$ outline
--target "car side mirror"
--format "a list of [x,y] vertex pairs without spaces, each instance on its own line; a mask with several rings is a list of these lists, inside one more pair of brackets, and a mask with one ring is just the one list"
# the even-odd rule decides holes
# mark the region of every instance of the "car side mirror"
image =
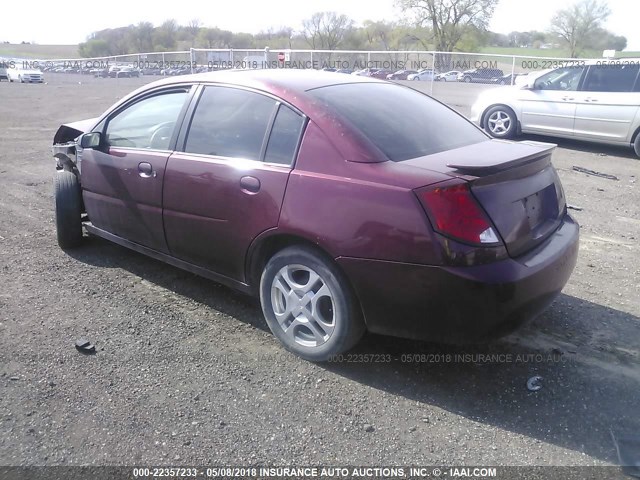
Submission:
[[101,132],[92,132],[84,134],[80,137],[80,145],[83,149],[88,148],[94,149],[95,148],[99,148],[102,142],[102,137]]

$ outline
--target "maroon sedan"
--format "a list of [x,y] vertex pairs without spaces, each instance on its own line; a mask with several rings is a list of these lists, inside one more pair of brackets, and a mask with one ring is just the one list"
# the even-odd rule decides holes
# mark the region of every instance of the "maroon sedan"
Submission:
[[567,213],[563,190],[551,160],[553,144],[492,140],[466,119],[428,96],[401,85],[373,79],[318,71],[261,70],[215,72],[167,79],[144,86],[117,103],[98,118],[61,126],[54,138],[57,240],[62,248],[77,247],[83,239],[83,230],[258,297],[270,329],[286,348],[309,360],[325,360],[352,347],[366,331],[446,342],[469,342],[502,335],[541,312],[563,288],[575,265],[578,249],[578,226]]

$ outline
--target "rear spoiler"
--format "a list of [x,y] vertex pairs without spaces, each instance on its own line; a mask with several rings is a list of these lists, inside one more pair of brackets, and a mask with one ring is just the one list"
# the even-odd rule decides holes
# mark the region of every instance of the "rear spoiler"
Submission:
[[[447,167],[457,170],[459,173],[477,176],[484,176],[489,175],[510,169],[514,167],[522,166],[550,156],[556,147],[556,145],[547,143],[531,141],[523,141],[516,144],[530,146],[526,155],[521,155],[522,150],[519,151],[520,155],[514,157],[504,156],[484,156],[474,157],[473,161],[466,162],[462,161],[447,163]],[[514,142],[507,142],[512,144]]]

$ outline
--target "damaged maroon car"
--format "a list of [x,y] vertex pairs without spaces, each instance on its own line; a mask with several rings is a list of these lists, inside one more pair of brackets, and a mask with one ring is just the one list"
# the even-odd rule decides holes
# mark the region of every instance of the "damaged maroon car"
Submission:
[[404,86],[374,79],[313,71],[261,70],[215,72],[167,79],[144,86],[118,102],[98,118],[61,126],[54,139],[57,240],[62,248],[78,247],[85,231],[260,298],[267,325],[287,349],[309,360],[321,361],[352,348],[366,331],[443,342],[473,342],[503,335],[545,310],[567,282],[577,259],[579,227],[567,213],[563,190],[551,160],[554,145],[532,142],[514,143],[492,139],[457,113],[428,96]]

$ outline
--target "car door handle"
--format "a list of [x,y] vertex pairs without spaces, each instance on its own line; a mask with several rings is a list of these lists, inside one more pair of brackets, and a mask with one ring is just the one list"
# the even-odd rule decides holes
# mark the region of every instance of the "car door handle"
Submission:
[[573,101],[574,99],[574,97],[570,97],[566,96],[561,98],[563,99],[561,100],[568,101]]
[[598,102],[598,99],[590,97],[589,97],[584,100],[587,102]]
[[156,171],[153,170],[153,166],[150,163],[146,162],[141,162],[138,166],[139,176],[143,178],[155,178],[157,175]]
[[240,185],[242,189],[250,193],[257,193],[260,189],[261,185],[260,180],[252,176],[245,176],[240,179]]

